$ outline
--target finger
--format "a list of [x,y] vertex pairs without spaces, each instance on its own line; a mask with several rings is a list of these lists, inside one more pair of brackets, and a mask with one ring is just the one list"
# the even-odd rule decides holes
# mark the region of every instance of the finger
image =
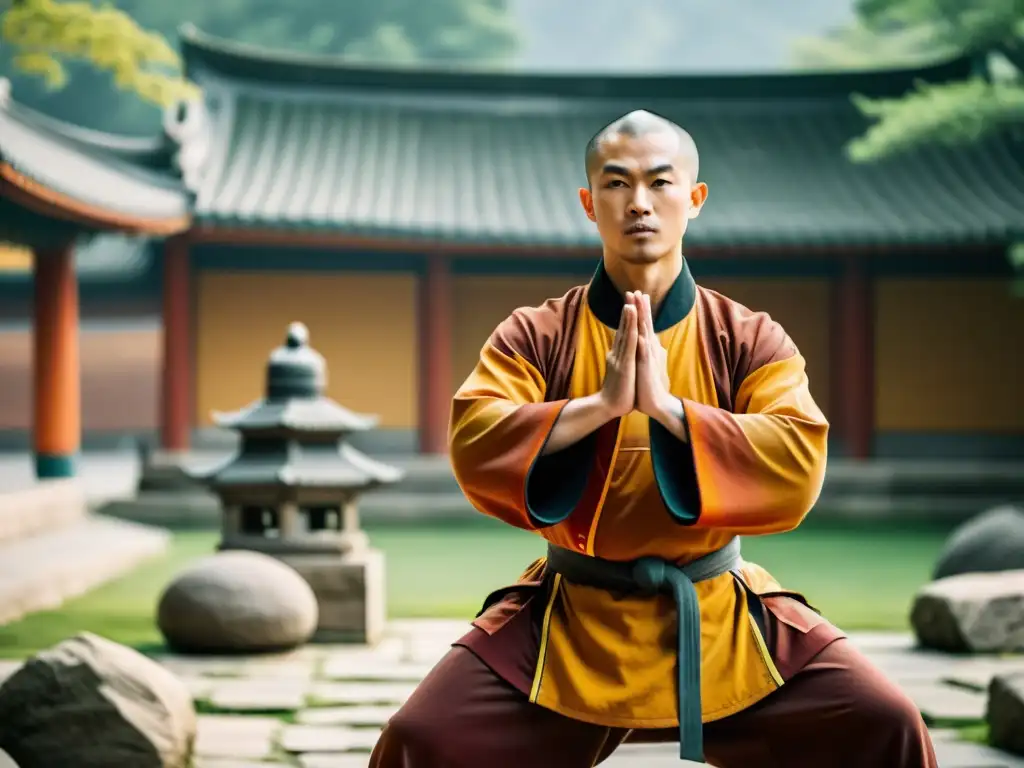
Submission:
[[626,356],[635,356],[638,336],[638,326],[637,328],[638,319],[635,305],[627,308],[630,312],[626,347],[624,351]]
[[649,347],[647,340],[642,334],[638,334],[637,343],[637,350],[636,355],[638,362],[645,363],[647,359]]
[[628,321],[625,305],[620,315],[620,321],[613,340],[611,352],[614,354],[620,353],[624,344],[624,337],[627,335]]
[[653,316],[651,306],[650,295],[644,295],[644,301],[643,299],[645,318],[645,327],[649,336],[654,337],[654,329]]
[[638,291],[633,294],[633,301],[634,301],[638,311],[638,333],[643,336],[646,332],[645,327],[646,321],[642,296]]

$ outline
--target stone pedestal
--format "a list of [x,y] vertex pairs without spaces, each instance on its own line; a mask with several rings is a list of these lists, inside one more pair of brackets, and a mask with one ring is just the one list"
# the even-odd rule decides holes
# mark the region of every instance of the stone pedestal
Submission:
[[319,603],[319,625],[312,641],[355,643],[375,645],[382,637],[386,622],[385,555],[379,550],[368,548],[339,556],[299,554],[278,555],[279,559],[293,568],[310,584]]
[[218,495],[223,513],[220,550],[243,549],[271,555],[300,573],[313,590],[320,610],[316,641],[375,644],[383,635],[386,613],[383,553],[370,548],[367,534],[360,529],[357,500],[364,493],[400,481],[404,472],[375,460],[347,444],[348,436],[370,430],[376,423],[376,417],[354,413],[324,395],[327,377],[325,358],[308,346],[308,330],[300,323],[290,325],[285,344],[272,352],[267,367],[265,397],[234,413],[214,415],[217,426],[239,433],[239,453],[197,476]]

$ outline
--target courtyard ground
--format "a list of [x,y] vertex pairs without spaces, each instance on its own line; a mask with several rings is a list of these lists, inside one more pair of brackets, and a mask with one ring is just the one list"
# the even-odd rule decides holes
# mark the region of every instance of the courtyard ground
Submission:
[[[14,671],[25,657],[85,630],[140,649],[179,675],[192,690],[200,720],[196,768],[364,768],[381,726],[468,623],[488,590],[511,582],[545,547],[540,537],[482,518],[474,522],[367,526],[372,543],[387,554],[388,637],[376,648],[311,644],[292,653],[275,656],[223,658],[179,657],[167,653],[153,619],[161,589],[188,563],[213,552],[219,535],[212,531],[176,531],[169,551],[125,576],[61,606],[0,627],[0,679]],[[816,522],[812,519],[788,535],[744,538],[744,557],[768,568],[785,586],[803,591],[822,612],[843,628],[918,704],[933,730],[942,768],[1024,768],[1024,761],[984,748],[983,717],[987,682],[998,671],[1024,668],[1024,658],[966,658],[916,651],[908,629],[908,612],[914,592],[926,582],[948,532],[940,528],[896,526],[871,522],[857,525]],[[624,746],[605,764],[611,768],[681,767],[676,746]],[[84,474],[93,496],[122,493],[131,481],[106,457],[89,457],[95,470]],[[4,462],[0,459],[0,477],[10,475]]]
[[[287,654],[256,657],[179,657],[151,647],[148,653],[185,681],[193,693],[199,715],[196,768],[364,768],[381,727],[437,659],[467,627],[459,620],[408,619],[392,621],[385,639],[374,648],[346,646],[309,645]],[[977,726],[985,705],[984,685],[996,669],[1024,668],[1024,660],[964,658],[915,651],[907,633],[854,633],[852,639],[916,700],[932,727],[941,768],[1024,768],[1024,762],[977,744],[984,734]],[[676,745],[625,746],[603,765],[609,768],[667,768],[681,766]],[[0,678],[14,671],[19,661],[0,661]]]

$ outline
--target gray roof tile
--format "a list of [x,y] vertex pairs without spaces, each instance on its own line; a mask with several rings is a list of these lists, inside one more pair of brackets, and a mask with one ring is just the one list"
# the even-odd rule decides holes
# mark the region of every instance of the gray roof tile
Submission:
[[867,125],[850,101],[851,91],[890,95],[901,92],[917,77],[954,78],[966,74],[968,62],[956,61],[925,70],[825,76],[805,75],[612,78],[366,69],[335,61],[280,55],[217,42],[188,31],[184,41],[187,66],[213,97],[217,151],[196,198],[195,218],[206,225],[329,231],[357,236],[412,238],[481,244],[592,246],[597,232],[581,211],[575,192],[584,182],[582,152],[590,136],[607,122],[634,108],[648,108],[680,123],[694,135],[701,152],[701,176],[710,186],[709,203],[690,229],[691,245],[793,245],[1005,242],[1024,227],[1024,175],[1021,147],[1005,136],[964,148],[933,147],[872,165],[852,165],[842,147]]

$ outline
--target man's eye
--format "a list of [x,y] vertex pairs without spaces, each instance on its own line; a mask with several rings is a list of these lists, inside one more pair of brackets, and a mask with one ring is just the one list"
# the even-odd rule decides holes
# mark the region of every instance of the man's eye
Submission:
[[613,188],[619,186],[625,186],[624,182],[620,180],[615,179],[608,182],[606,186],[609,188]]
[[671,183],[665,179],[657,179],[653,182],[652,186],[656,187],[668,185]]

